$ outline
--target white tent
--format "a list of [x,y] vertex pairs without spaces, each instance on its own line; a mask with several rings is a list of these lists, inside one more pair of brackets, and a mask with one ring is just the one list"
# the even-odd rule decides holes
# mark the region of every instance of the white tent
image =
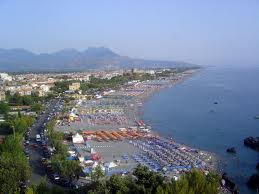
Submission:
[[79,161],[82,162],[84,161],[84,157],[78,157]]
[[86,164],[91,164],[95,162],[92,160],[87,160],[83,162]]
[[84,141],[83,136],[77,133],[76,134],[72,136],[72,139],[73,143],[84,143]]
[[108,168],[113,168],[117,166],[114,162],[107,162],[107,164],[106,162],[104,166]]
[[92,166],[93,170],[94,169],[99,165],[101,167],[102,171],[105,171],[105,167],[103,165],[99,164],[97,163],[99,162],[94,162],[94,164]]

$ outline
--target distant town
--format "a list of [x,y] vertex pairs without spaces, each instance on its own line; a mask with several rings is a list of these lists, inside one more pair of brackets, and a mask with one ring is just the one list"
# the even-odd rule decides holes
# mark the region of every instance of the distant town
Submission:
[[114,77],[123,75],[125,73],[131,72],[135,73],[153,75],[158,74],[162,74],[163,72],[170,71],[170,69],[161,69],[157,70],[151,69],[147,70],[137,69],[133,69],[131,70],[123,70],[105,71],[85,72],[63,73],[46,73],[42,74],[38,73],[18,74],[13,74],[15,75],[4,73],[0,73],[0,100],[3,101],[5,100],[5,93],[7,92],[11,95],[18,94],[21,96],[29,96],[33,94],[37,95],[40,97],[46,96],[52,92],[51,90],[55,85],[56,82],[69,81],[71,82],[67,91],[65,92],[69,93],[73,92],[81,93],[80,88],[80,82],[88,82],[91,78],[106,79],[110,80]]

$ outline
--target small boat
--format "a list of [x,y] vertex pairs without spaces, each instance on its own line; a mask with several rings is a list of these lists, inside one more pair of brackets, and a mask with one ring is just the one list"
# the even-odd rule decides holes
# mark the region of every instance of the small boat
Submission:
[[255,119],[259,119],[259,115],[258,115],[253,118]]

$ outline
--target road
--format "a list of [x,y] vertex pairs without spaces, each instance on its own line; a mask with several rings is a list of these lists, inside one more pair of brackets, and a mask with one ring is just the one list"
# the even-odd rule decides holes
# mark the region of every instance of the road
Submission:
[[[40,182],[41,178],[42,176],[43,178],[46,174],[45,168],[44,167],[41,163],[41,159],[43,156],[42,149],[40,145],[35,141],[36,134],[40,134],[42,129],[44,128],[44,123],[47,122],[47,119],[50,113],[53,112],[53,107],[58,103],[59,99],[54,99],[50,101],[50,105],[46,108],[45,113],[38,116],[38,118],[35,122],[31,129],[30,135],[29,136],[30,144],[28,148],[29,148],[30,156],[29,162],[32,170],[32,174],[30,182],[30,184],[37,184]],[[34,144],[38,145],[35,149],[32,145]]]

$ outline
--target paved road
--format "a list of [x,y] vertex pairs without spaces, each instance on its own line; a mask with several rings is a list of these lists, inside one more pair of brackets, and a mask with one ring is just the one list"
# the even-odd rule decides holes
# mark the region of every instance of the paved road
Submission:
[[29,162],[32,169],[32,174],[30,182],[32,184],[38,184],[40,181],[42,176],[43,178],[46,174],[45,168],[42,165],[40,161],[43,156],[42,151],[40,144],[39,143],[37,148],[34,148],[30,145],[35,144],[37,144],[36,139],[35,141],[36,134],[40,134],[41,131],[44,126],[44,122],[47,122],[47,119],[49,115],[49,113],[53,112],[53,107],[58,103],[59,99],[54,99],[50,102],[50,106],[47,107],[44,114],[40,115],[31,129],[31,132],[29,136],[30,142],[29,149],[30,153],[30,157]]

